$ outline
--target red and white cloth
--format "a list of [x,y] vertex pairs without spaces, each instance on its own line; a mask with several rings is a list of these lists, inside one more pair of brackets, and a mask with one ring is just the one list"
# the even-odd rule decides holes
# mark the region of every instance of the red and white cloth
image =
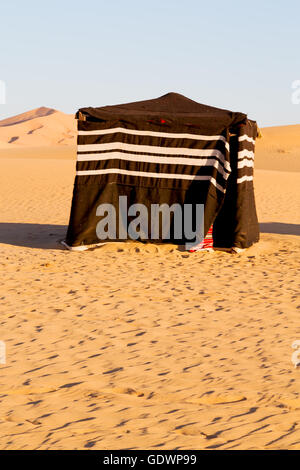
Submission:
[[199,251],[212,251],[213,249],[213,224],[208,231],[206,236],[202,241],[202,242],[190,249],[188,251],[191,253]]

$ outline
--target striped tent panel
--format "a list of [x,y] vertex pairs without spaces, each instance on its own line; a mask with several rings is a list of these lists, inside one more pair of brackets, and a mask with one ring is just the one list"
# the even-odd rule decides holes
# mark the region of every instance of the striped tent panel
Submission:
[[102,178],[110,176],[116,182],[120,181],[124,184],[148,184],[149,179],[156,179],[156,185],[164,186],[169,179],[167,187],[171,187],[174,179],[176,190],[180,187],[185,188],[192,181],[206,181],[222,193],[226,193],[226,182],[231,171],[229,155],[229,143],[224,135],[215,135],[211,136],[182,133],[155,132],[122,128],[78,131],[78,148],[76,173],[78,177],[91,176]]

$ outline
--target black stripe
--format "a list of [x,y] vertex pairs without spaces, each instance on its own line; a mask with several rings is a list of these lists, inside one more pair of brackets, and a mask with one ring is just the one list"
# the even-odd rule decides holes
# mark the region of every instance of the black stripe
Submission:
[[246,150],[254,152],[255,150],[255,145],[253,143],[246,141],[241,141],[243,142],[238,142],[238,149],[237,147],[238,152],[243,151],[241,150]]
[[[201,166],[203,167],[182,165],[162,164],[141,162],[135,162],[119,160],[113,159],[115,160],[107,160],[92,162],[77,162],[76,169],[79,171],[100,170],[113,168],[131,171],[147,172],[152,173],[158,173],[192,175],[212,175],[222,187],[226,187],[226,179],[212,166]],[[139,176],[135,176],[136,180],[138,180]],[[100,178],[102,175],[98,175]]]
[[239,178],[246,175],[249,176],[253,176],[253,167],[244,167],[240,169],[239,168],[237,172],[238,178]]
[[212,122],[206,121],[206,125],[203,123],[199,126],[199,120],[194,117],[190,117],[189,123],[183,115],[180,119],[176,118],[167,123],[162,124],[160,120],[155,120],[152,116],[146,117],[142,116],[133,121],[132,118],[126,119],[125,117],[108,115],[103,115],[103,118],[97,119],[97,121],[89,120],[85,121],[79,120],[77,121],[78,129],[83,131],[102,130],[120,127],[125,129],[155,132],[170,133],[185,133],[197,135],[223,135],[225,138],[229,133],[225,124],[215,126],[215,120],[213,117]]
[[[99,188],[99,191],[109,185],[113,183],[120,187],[125,186],[131,186],[137,188],[141,187],[163,191],[163,189],[189,191],[192,187],[196,195],[200,198],[206,199],[208,192],[210,192],[216,199],[223,198],[224,193],[219,190],[208,180],[197,181],[193,180],[187,180],[163,178],[139,177],[127,175],[113,174],[108,174],[104,175],[100,175],[76,176],[75,181],[75,186],[90,188],[94,186]],[[157,201],[154,197],[153,202]]]

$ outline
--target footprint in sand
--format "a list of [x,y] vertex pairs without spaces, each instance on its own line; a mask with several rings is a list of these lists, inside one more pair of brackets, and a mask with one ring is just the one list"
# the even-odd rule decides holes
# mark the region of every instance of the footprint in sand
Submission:
[[300,398],[295,398],[297,399],[281,399],[280,402],[291,409],[300,409]]
[[215,405],[218,404],[226,404],[244,401],[246,400],[246,397],[242,395],[209,395],[211,396],[206,396],[198,398],[194,398],[190,399],[187,401],[188,403],[199,404]]
[[208,439],[213,439],[217,437],[221,432],[213,434],[208,434],[202,431],[200,427],[199,426],[189,425],[185,425],[185,426],[175,429],[175,432],[183,435],[192,436],[203,436],[203,438]]
[[6,415],[8,416],[3,416],[2,420],[3,419],[7,422],[15,424],[18,423],[23,423],[27,422],[34,425],[40,425],[43,423],[42,422],[35,418],[29,419],[25,419],[23,414],[22,414],[19,412],[13,412],[13,413]]
[[130,388],[106,388],[108,389],[103,389],[100,391],[116,394],[122,394],[131,395],[139,397],[143,397],[145,395],[143,392],[135,390],[136,389]]
[[300,340],[297,340],[292,343],[292,348],[297,350],[292,354],[291,358],[292,362],[293,363],[295,368],[298,368],[296,367],[300,366]]

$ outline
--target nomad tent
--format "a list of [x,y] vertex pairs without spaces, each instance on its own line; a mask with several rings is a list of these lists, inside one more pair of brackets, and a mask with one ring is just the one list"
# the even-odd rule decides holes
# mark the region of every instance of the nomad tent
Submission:
[[[169,93],[159,98],[113,106],[81,108],[77,113],[78,129],[76,174],[69,225],[64,245],[70,249],[83,250],[110,240],[123,240],[131,238],[154,242],[165,242],[183,244],[190,241],[184,230],[184,217],[182,217],[182,234],[175,230],[175,211],[169,211],[169,238],[164,237],[162,231],[154,227],[155,236],[140,218],[140,237],[132,236],[129,225],[144,210],[137,211],[142,206],[150,212],[153,207],[192,207],[192,226],[197,222],[195,212],[196,205],[204,206],[204,225],[202,239],[213,225],[213,243],[215,247],[232,248],[247,248],[260,239],[255,203],[253,183],[254,147],[258,131],[256,122],[249,120],[245,114],[216,108],[200,104],[177,93]],[[98,223],[106,217],[107,235],[103,234]]]

